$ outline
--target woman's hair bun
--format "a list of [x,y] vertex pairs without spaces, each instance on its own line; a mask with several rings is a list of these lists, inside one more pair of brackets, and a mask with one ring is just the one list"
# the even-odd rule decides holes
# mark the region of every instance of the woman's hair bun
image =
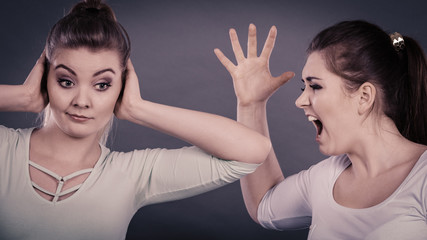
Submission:
[[81,14],[86,15],[86,14],[91,15],[98,16],[96,17],[104,16],[115,21],[116,21],[116,18],[114,13],[112,9],[106,4],[101,1],[103,0],[85,0],[77,4],[71,9],[69,14]]
[[66,48],[75,49],[81,47],[86,47],[93,50],[107,49],[111,50],[115,50],[119,53],[122,67],[125,67],[130,54],[130,42],[129,37],[125,30],[116,19],[113,11],[110,6],[100,0],[84,0],[79,2],[71,9],[69,13],[58,21],[52,28],[46,40],[46,57],[50,62],[57,48]]
[[87,8],[92,8],[99,9],[99,8],[101,4],[101,0],[85,0],[84,2],[87,6]]

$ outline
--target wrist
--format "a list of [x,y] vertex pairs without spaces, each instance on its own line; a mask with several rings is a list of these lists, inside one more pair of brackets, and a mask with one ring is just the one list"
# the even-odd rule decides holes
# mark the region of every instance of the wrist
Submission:
[[237,120],[240,121],[244,119],[253,119],[264,118],[266,114],[266,108],[267,110],[266,104],[267,106],[266,101],[262,101],[264,102],[253,102],[249,104],[243,104],[239,102],[237,104]]
[[137,120],[135,119],[140,119],[143,114],[145,101],[141,99],[127,99],[126,101],[122,101],[120,105],[119,110],[116,114],[118,118],[129,121],[134,122]]
[[266,109],[267,101],[263,101],[249,102],[244,102],[238,101],[237,104],[237,109],[243,111],[256,111],[264,109]]
[[18,106],[19,104],[19,108],[26,112],[39,112],[43,110],[38,107],[38,103],[37,94],[29,87],[25,85],[21,85],[19,88],[21,93],[19,95],[22,97],[18,98],[22,101],[17,102]]
[[262,134],[267,137],[269,137],[267,119],[267,112],[266,101],[259,102],[248,104],[238,104],[237,111],[237,121],[250,128]]

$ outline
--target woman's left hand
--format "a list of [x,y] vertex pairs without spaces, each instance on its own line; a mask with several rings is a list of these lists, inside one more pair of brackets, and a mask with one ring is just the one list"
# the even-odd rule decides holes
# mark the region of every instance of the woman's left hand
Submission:
[[132,121],[132,110],[136,105],[141,103],[142,100],[140,92],[139,81],[137,76],[133,65],[130,58],[127,63],[125,80],[122,92],[116,104],[114,112],[117,118]]

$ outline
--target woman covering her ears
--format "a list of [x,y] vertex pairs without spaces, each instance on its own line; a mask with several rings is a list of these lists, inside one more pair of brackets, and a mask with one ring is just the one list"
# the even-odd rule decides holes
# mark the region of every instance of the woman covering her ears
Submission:
[[[271,148],[269,139],[233,120],[219,116],[167,106],[147,101],[140,97],[139,82],[130,59],[130,42],[125,30],[117,21],[110,7],[96,0],[87,0],[74,6],[70,12],[53,26],[47,38],[45,50],[23,84],[16,86],[0,85],[0,111],[44,112],[44,123],[40,128],[12,129],[0,125],[0,239],[125,239],[129,222],[138,209],[149,204],[185,198],[211,190],[234,181],[251,172],[265,159]],[[104,146],[110,124],[114,115],[118,118],[161,131],[186,141],[195,146],[178,149],[150,149],[121,152],[112,151]]]
[[[310,228],[308,239],[385,239],[427,239],[427,75],[425,54],[414,39],[397,33],[387,34],[377,26],[365,21],[345,21],[332,26],[320,32],[313,40],[308,49],[308,57],[302,73],[303,91],[296,103],[316,128],[315,138],[322,153],[331,156],[306,170],[285,179],[273,150],[265,162],[253,173],[241,179],[241,187],[247,209],[253,220],[265,227],[276,230]],[[250,24],[249,29],[247,58],[243,53],[234,29],[229,30],[231,41],[238,66],[236,66],[218,50],[214,50],[219,59],[232,76],[238,103],[237,111],[238,121],[269,137],[266,113],[266,104],[271,95],[282,85],[295,75],[291,72],[287,72],[278,77],[272,77],[269,70],[269,60],[275,41],[277,30],[272,27],[261,54],[257,57],[255,25]]]

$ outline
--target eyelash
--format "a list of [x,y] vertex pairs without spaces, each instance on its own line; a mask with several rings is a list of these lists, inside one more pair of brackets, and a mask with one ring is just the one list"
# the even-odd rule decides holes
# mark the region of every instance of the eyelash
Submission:
[[[102,83],[98,83],[94,86],[96,86],[95,88],[99,91],[106,91],[110,86],[111,88],[111,84],[108,82],[100,82]],[[100,88],[98,87],[102,86],[105,88]]]
[[[58,79],[57,81],[61,87],[66,88],[72,88],[70,87],[74,86],[74,82],[70,80],[66,79]],[[107,82],[103,82],[95,84],[95,89],[99,91],[106,91],[110,86],[111,88],[111,83]]]
[[[319,90],[323,88],[319,85],[317,84],[316,84],[311,84],[308,86],[314,90]],[[306,87],[305,84],[301,89],[301,91],[304,91]]]
[[[75,85],[74,84],[71,80],[65,79],[58,79],[57,81],[61,87],[65,88],[69,88],[73,86],[71,85]],[[70,85],[67,84],[72,84]]]

